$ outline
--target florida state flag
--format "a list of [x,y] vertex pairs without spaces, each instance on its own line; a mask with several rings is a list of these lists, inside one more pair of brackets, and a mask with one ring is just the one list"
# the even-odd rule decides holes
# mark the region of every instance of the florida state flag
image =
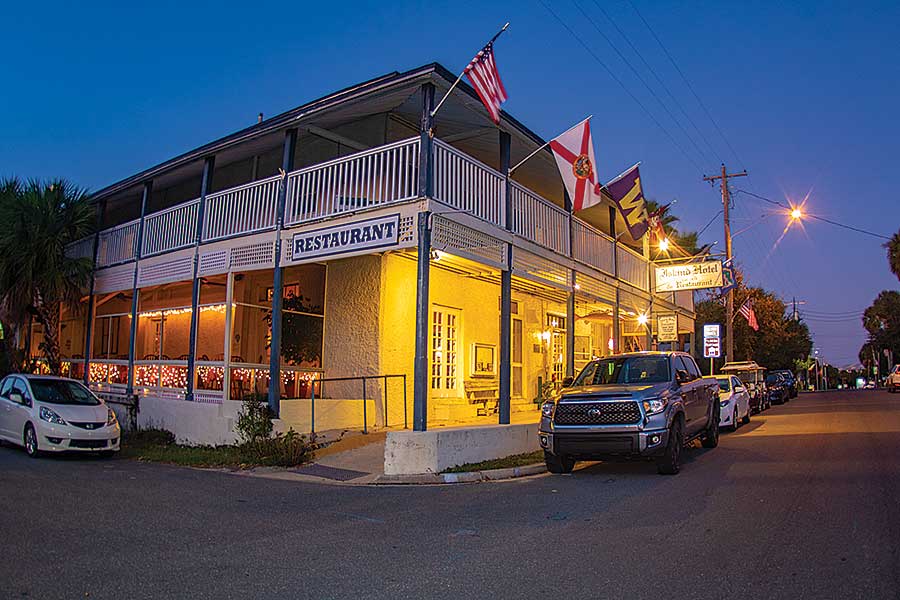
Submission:
[[629,230],[630,235],[636,240],[640,239],[647,231],[649,218],[647,213],[642,190],[638,163],[614,179],[605,186],[607,191],[619,210]]
[[601,202],[600,186],[597,184],[594,154],[590,129],[589,117],[551,141],[550,146],[554,154],[560,173],[572,202],[573,212],[582,210]]

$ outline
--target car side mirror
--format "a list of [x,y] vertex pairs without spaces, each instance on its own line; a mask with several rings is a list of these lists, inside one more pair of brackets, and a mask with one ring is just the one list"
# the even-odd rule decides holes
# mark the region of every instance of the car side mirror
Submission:
[[746,391],[746,388],[742,386],[735,386],[734,391],[737,393],[742,393]]
[[574,377],[572,376],[566,376],[562,381],[562,387],[564,388],[571,387],[574,381]]
[[25,404],[24,397],[19,393],[17,392],[13,392],[9,394],[9,399],[14,402],[18,404]]
[[680,384],[686,383],[692,380],[687,370],[676,370],[676,381]]

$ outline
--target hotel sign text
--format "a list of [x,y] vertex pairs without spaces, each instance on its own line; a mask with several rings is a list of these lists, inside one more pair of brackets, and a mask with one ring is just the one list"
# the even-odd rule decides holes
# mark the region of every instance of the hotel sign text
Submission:
[[298,233],[293,236],[291,257],[293,261],[392,246],[399,244],[399,213],[388,216]]
[[666,266],[657,266],[655,270],[656,278],[656,292],[670,292],[694,289],[714,288],[723,286],[722,265],[720,261],[706,261],[700,263]]

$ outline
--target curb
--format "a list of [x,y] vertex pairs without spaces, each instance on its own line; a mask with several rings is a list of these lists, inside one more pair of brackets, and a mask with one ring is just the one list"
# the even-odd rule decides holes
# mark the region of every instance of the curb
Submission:
[[423,485],[471,483],[506,480],[540,474],[546,472],[546,466],[542,463],[524,466],[471,472],[433,474],[435,473],[400,475],[381,475],[369,484],[373,485]]

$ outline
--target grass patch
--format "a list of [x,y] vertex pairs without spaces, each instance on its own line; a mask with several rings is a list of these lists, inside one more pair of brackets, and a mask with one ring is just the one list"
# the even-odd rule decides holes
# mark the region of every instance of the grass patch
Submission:
[[279,466],[288,467],[300,465],[312,459],[313,455],[313,447],[304,437],[291,433],[239,445],[201,446],[188,446],[175,443],[174,435],[165,430],[151,429],[124,434],[120,455],[124,458],[194,467],[245,468],[260,466]]
[[519,467],[533,464],[543,462],[544,458],[543,451],[536,451],[536,452],[514,455],[502,458],[489,460],[476,463],[469,463],[452,467],[444,471],[444,473],[454,473],[471,472],[495,469]]

